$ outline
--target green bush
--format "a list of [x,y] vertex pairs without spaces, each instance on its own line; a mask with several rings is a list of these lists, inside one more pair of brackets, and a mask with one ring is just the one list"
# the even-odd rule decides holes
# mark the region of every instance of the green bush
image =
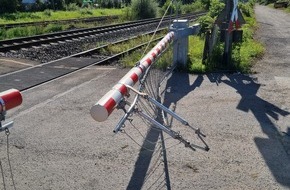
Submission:
[[155,0],[141,0],[143,1],[137,0],[132,0],[131,5],[131,10],[132,18],[135,19],[141,19],[152,18],[156,17],[157,13],[157,9],[158,5]]
[[232,58],[233,62],[238,70],[244,73],[246,73],[250,72],[250,70],[252,63],[254,59],[259,58],[263,55],[265,49],[264,48],[262,44],[257,41],[253,38],[255,30],[257,26],[256,20],[252,17],[245,17],[246,19],[247,24],[243,25],[242,29],[243,31],[243,39],[242,43],[239,43],[233,46],[233,51]]
[[254,12],[253,8],[250,3],[240,3],[239,5],[239,9],[240,9],[244,16],[249,17],[250,17],[254,16]]
[[80,9],[80,7],[75,3],[71,3],[67,5],[65,5],[65,10],[68,11],[76,11]]
[[46,16],[50,17],[52,15],[52,11],[49,9],[47,9],[43,11],[43,14]]
[[203,51],[204,47],[204,40],[202,37],[198,36],[190,36],[189,39],[190,49],[189,47],[188,58],[187,69],[189,73],[203,73],[207,70],[206,69],[205,65],[202,64]]
[[160,10],[159,8],[159,12],[160,16],[163,16],[169,5],[170,5],[170,7],[166,14],[167,15],[174,14],[178,13],[176,14],[181,14],[182,5],[180,1],[174,1],[174,2],[173,4],[171,0],[166,0],[166,2],[164,4]]
[[210,4],[209,11],[206,15],[199,18],[198,21],[201,25],[201,28],[200,33],[204,33],[213,27],[214,23],[216,19],[216,18],[223,9],[225,5],[225,4],[221,2],[218,0],[210,0]]
[[64,30],[64,25],[54,24],[50,24],[46,26],[44,30],[45,33],[49,33],[56,32]]
[[205,10],[205,5],[202,5],[204,4],[200,1],[202,0],[198,0],[194,2],[195,3],[184,5],[182,5],[181,8],[183,14],[195,12],[203,10]]
[[[236,70],[246,73],[250,72],[251,65],[255,59],[259,58],[263,55],[264,49],[263,45],[257,41],[253,38],[257,25],[254,15],[253,6],[254,8],[254,2],[255,1],[251,0],[243,4],[239,4],[240,9],[245,19],[246,23],[242,26],[243,34],[243,39],[241,43],[233,43],[232,56],[232,62]],[[210,57],[205,62],[209,64],[204,65],[201,63],[202,58],[200,53],[192,53],[191,49],[199,47],[202,51],[204,47],[197,43],[189,43],[194,45],[190,47],[189,61],[188,70],[190,72],[198,72],[198,73],[212,70],[218,68],[225,67],[221,64],[223,59],[224,47],[224,43],[218,41],[217,39],[217,44],[214,46],[213,51]],[[220,13],[224,6],[225,5],[217,0],[211,0],[211,5],[209,9],[209,13],[207,15],[200,18],[199,21],[202,27],[201,32],[204,32],[211,30],[219,13]],[[204,41],[201,37],[199,40],[204,43]]]
[[91,9],[87,8],[84,8],[80,9],[80,14],[83,15],[93,15],[93,13]]
[[199,24],[200,22],[201,27],[200,34],[202,34],[211,29],[212,28],[215,21],[216,20],[208,15],[207,15],[200,17],[198,20]]
[[264,48],[262,44],[252,39],[248,39],[241,44],[236,45],[233,49],[232,59],[236,66],[237,70],[238,70],[244,73],[249,73],[250,71],[251,66],[254,59],[259,58],[263,55],[264,51]]
[[13,38],[17,37],[28,36],[28,32],[29,33],[27,29],[27,28],[20,27],[18,28],[12,28],[7,30],[6,33],[6,38]]
[[130,7],[126,7],[121,11],[123,12],[121,18],[123,20],[132,20],[131,8]]
[[226,5],[218,0],[210,0],[210,2],[209,15],[213,18],[214,18],[219,15],[219,14],[223,9],[225,6]]
[[173,50],[172,46],[170,47],[165,51],[163,55],[159,57],[159,58],[155,64],[157,68],[165,70],[167,68],[172,65],[173,61]]

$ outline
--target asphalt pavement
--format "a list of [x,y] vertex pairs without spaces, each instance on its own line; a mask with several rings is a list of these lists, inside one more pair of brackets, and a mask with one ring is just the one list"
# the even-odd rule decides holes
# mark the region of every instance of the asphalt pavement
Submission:
[[[265,14],[274,19],[276,14],[288,19],[285,23],[281,21],[285,30],[290,27],[289,16],[279,10],[275,10],[262,6],[256,6],[257,19],[260,23],[259,38],[266,43],[267,55],[255,65],[254,69],[257,74],[251,75],[218,73],[203,75],[193,75],[176,72],[170,77],[164,87],[165,91],[164,98],[165,104],[174,110],[191,124],[198,127],[207,135],[206,140],[211,150],[207,152],[201,150],[193,151],[164,134],[166,150],[162,150],[162,145],[160,133],[154,129],[148,128],[142,120],[134,117],[133,124],[124,127],[131,138],[124,133],[114,134],[113,129],[123,114],[122,110],[115,110],[107,121],[99,123],[91,118],[89,111],[92,105],[108,91],[127,73],[128,69],[95,66],[72,74],[23,92],[23,104],[17,108],[9,111],[7,115],[7,121],[14,120],[14,127],[10,130],[9,141],[10,158],[16,189],[32,190],[47,189],[95,189],[99,190],[106,189],[190,189],[290,189],[289,129],[290,106],[289,95],[289,59],[279,59],[280,55],[274,53],[271,44],[267,44],[269,39],[276,38],[273,31],[265,34],[265,26],[269,31],[277,21],[265,18]],[[7,189],[13,189],[6,152],[6,133],[0,133],[0,157]],[[194,142],[199,143],[193,131],[172,119],[172,128]],[[289,34],[284,34],[282,42],[289,40]],[[288,43],[281,43],[281,49],[288,47]],[[272,62],[282,63],[273,67]],[[1,188],[4,182],[0,182]],[[279,44],[274,47],[278,48]]]

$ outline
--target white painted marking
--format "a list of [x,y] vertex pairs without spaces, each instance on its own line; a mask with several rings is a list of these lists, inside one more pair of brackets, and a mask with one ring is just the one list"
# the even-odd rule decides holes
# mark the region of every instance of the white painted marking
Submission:
[[15,63],[27,66],[35,66],[32,64],[30,64],[17,61],[13,60],[5,59],[0,59],[0,61],[3,61]]

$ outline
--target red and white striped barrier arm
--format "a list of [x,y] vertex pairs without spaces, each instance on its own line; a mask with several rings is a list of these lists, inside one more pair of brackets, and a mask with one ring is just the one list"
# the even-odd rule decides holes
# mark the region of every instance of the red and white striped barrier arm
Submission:
[[122,99],[128,92],[126,85],[132,86],[136,85],[135,84],[146,71],[149,66],[154,63],[155,60],[167,46],[173,39],[174,37],[174,32],[170,32],[148,53],[141,59],[140,64],[132,68],[120,81],[91,108],[90,112],[93,119],[100,122],[106,120],[118,104]]
[[0,114],[1,114],[8,110],[18,106],[22,103],[22,96],[20,92],[17,90],[15,89],[11,89],[0,93]]

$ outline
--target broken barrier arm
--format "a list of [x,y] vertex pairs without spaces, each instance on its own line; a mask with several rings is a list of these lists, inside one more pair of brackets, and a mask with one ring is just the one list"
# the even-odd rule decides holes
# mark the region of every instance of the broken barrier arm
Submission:
[[169,43],[173,41],[174,36],[174,32],[169,32],[154,48],[141,59],[140,63],[131,69],[120,81],[91,108],[90,112],[93,119],[100,122],[105,121],[125,96],[129,94],[126,85],[130,86],[134,86],[137,81],[141,78],[149,67],[168,45]]

